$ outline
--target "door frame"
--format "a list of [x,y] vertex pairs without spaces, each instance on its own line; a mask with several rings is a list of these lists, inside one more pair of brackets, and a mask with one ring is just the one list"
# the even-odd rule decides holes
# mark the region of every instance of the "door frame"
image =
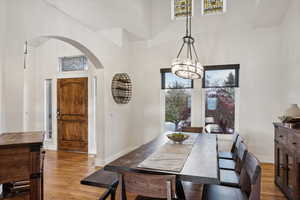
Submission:
[[53,128],[53,136],[51,140],[46,140],[46,148],[49,149],[57,151],[58,149],[58,126],[57,113],[56,115],[57,109],[57,83],[58,79],[75,78],[88,78],[88,154],[94,154],[94,156],[97,152],[96,137],[96,120],[94,116],[95,111],[94,103],[96,96],[93,96],[94,87],[93,82],[94,77],[96,77],[96,74],[89,74],[87,71],[86,73],[82,72],[78,73],[74,72],[75,73],[71,73],[67,72],[69,73],[60,73],[58,74],[54,77],[49,77],[49,79],[52,79],[52,84],[53,82],[52,89],[52,110],[53,116],[52,120]]

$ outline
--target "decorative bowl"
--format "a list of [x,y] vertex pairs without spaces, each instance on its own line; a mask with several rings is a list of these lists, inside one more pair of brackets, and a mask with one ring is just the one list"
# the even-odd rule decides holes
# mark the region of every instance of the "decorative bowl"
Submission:
[[167,134],[167,137],[174,142],[180,143],[184,141],[189,138],[189,135],[184,134],[180,133],[174,133],[170,134]]

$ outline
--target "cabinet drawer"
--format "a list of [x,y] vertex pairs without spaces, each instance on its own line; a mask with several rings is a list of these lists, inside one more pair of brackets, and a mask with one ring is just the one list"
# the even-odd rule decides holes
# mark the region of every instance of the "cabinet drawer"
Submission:
[[300,153],[300,135],[298,134],[294,134],[292,145],[294,146],[296,151],[298,151],[299,155]]
[[30,175],[30,165],[31,161],[30,152],[29,148],[21,147],[20,148],[8,149],[1,149],[0,152],[0,183],[5,183],[9,181],[13,181],[24,180],[29,179]]
[[280,127],[276,129],[275,132],[275,140],[280,143],[287,144],[288,139],[288,135],[289,135],[287,131],[284,130],[286,129],[284,129]]

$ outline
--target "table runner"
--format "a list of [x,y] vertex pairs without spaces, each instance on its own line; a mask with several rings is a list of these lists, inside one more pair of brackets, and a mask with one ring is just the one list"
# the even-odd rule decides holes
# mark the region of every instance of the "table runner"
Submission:
[[137,166],[140,168],[157,169],[159,170],[168,171],[180,172],[184,166],[185,162],[189,155],[193,147],[193,145],[196,140],[198,135],[190,134],[189,133],[190,137],[187,140],[180,144],[181,143],[173,143],[171,140],[166,143]]

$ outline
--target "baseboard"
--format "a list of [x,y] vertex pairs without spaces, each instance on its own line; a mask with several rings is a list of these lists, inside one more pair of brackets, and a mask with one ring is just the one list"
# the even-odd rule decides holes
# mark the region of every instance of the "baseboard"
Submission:
[[261,163],[272,164],[274,164],[274,158],[270,158],[269,156],[263,155],[255,155],[259,160]]
[[50,150],[57,151],[57,149],[56,145],[49,143],[46,142],[44,145],[44,147],[46,150]]
[[95,165],[101,167],[102,167],[111,162],[128,153],[139,147],[140,146],[132,146],[130,147],[129,147],[105,159],[100,158],[96,158],[95,161]]

